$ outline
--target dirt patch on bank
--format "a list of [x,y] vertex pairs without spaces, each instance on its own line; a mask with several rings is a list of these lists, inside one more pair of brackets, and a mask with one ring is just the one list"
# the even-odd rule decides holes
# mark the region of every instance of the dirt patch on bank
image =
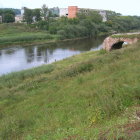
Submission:
[[[135,136],[138,137],[134,140],[138,140],[140,140],[140,122],[135,122],[137,123],[132,123],[124,125],[125,126],[120,126],[118,127],[118,131],[114,131],[113,134],[112,140],[128,140],[129,137],[129,140],[131,140],[131,136],[132,137],[134,137],[135,132],[136,133],[139,135]],[[105,132],[100,134],[99,139],[100,140],[111,140],[107,138],[110,137],[109,135],[111,131],[111,129]],[[116,137],[119,130],[120,134],[120,137]],[[132,138],[133,140],[135,139]]]

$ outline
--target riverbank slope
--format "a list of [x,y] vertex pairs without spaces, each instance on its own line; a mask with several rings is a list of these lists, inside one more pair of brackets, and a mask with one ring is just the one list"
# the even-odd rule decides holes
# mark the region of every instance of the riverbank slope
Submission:
[[46,66],[47,65],[33,69],[15,73],[0,77],[0,137],[2,140],[7,139],[28,139],[26,140],[37,139],[42,140],[47,139],[58,140],[67,139],[98,139],[102,140],[105,139],[109,140],[116,139],[126,139],[133,140],[131,139],[139,140],[140,136],[139,120],[140,116],[140,85],[139,87],[140,79],[140,75],[139,71],[140,67],[140,42],[132,46],[129,46],[120,50],[113,51],[108,53],[102,50],[95,52],[89,52],[72,57]]
[[[88,36],[78,37],[79,36],[75,37],[62,39],[60,39],[60,36],[56,34],[50,34],[49,31],[45,30],[40,30],[35,28],[31,28],[29,25],[16,23],[3,23],[5,24],[0,24],[0,48],[12,45],[16,46],[20,45],[24,46],[39,45],[55,43],[60,42],[65,42],[75,40],[79,40],[89,38]],[[98,37],[104,37],[108,34],[103,34],[105,35],[101,35]],[[93,38],[97,38],[97,35],[96,37]]]
[[52,35],[50,34],[46,31],[39,30],[31,28],[28,25],[24,24],[10,23],[6,24],[6,23],[4,24],[0,24],[0,47],[8,45],[25,45],[40,44],[44,43],[53,42],[57,40],[57,35]]

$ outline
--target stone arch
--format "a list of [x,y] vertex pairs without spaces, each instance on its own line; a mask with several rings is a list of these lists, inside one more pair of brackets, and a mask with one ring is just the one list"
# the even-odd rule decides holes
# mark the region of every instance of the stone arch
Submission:
[[118,49],[122,48],[123,43],[126,42],[128,44],[134,44],[135,43],[140,39],[136,38],[116,38],[118,37],[114,38],[115,37],[111,38],[113,37],[108,37],[104,40],[103,45],[103,49],[104,49],[108,51],[115,50],[113,49]]
[[115,43],[111,46],[111,50],[121,49],[122,48],[125,41],[119,41]]

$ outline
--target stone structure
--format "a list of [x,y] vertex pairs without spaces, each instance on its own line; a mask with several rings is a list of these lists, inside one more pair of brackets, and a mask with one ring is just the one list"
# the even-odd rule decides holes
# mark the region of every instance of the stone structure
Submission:
[[[110,51],[114,49],[119,49],[123,47],[121,46],[125,43],[126,44],[132,44],[136,43],[139,39],[138,37],[132,37],[134,38],[130,37],[129,39],[129,35],[136,34],[137,36],[140,35],[140,33],[131,33],[133,34],[129,33],[129,34],[121,34],[121,37],[119,33],[117,38],[117,34],[115,35],[116,37],[111,37],[111,36],[106,38],[103,43],[103,49],[108,50],[106,51]],[[124,37],[122,36],[124,35]],[[127,35],[127,37],[125,36]]]

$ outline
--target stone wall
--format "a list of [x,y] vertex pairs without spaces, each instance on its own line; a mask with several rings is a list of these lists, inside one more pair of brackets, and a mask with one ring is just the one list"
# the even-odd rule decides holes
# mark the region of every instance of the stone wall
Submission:
[[103,49],[108,50],[106,51],[110,51],[111,50],[113,45],[119,42],[125,42],[129,44],[133,44],[137,42],[138,40],[138,38],[116,38],[108,37],[104,40],[103,45]]

